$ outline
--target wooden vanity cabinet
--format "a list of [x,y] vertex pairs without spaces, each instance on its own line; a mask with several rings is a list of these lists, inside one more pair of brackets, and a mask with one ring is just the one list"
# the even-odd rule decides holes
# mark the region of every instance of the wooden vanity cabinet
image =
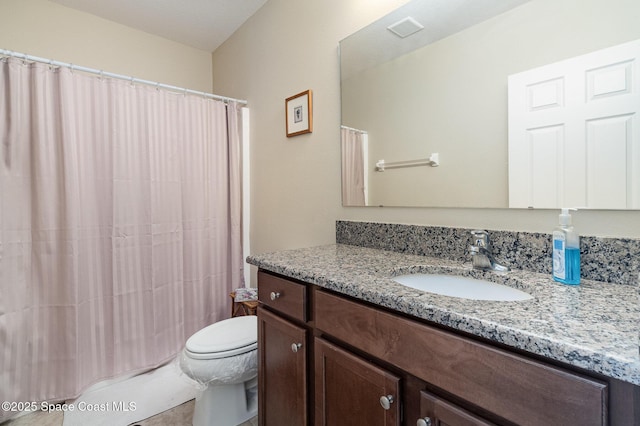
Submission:
[[390,364],[465,402],[469,411],[486,411],[505,424],[532,425],[607,425],[607,406],[608,388],[606,383],[499,349],[372,306],[319,289],[315,295],[314,311],[316,328],[349,346]]
[[309,399],[308,392],[309,348],[310,334],[307,322],[307,286],[259,271],[259,284],[258,297],[260,301],[257,314],[258,318],[258,378],[259,382],[258,401],[258,417],[260,426],[300,426],[309,424]]
[[603,377],[597,378],[467,337],[391,311],[314,286],[259,271],[259,424],[263,426],[304,425],[328,426],[383,425],[427,426],[546,425],[615,426],[640,424],[640,387]]

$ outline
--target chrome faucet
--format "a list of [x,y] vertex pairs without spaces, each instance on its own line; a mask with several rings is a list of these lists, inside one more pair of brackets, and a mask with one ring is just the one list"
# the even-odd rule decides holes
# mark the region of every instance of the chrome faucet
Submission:
[[470,246],[469,251],[472,257],[472,264],[474,269],[497,271],[504,272],[509,271],[509,267],[500,264],[496,262],[491,251],[490,241],[488,232],[483,230],[475,230],[471,232],[473,239],[473,244]]

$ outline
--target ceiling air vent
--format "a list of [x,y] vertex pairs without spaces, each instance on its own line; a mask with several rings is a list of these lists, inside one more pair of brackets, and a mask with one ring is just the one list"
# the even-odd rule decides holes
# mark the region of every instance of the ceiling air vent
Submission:
[[395,34],[401,38],[405,38],[423,29],[425,27],[411,17],[407,17],[387,27],[387,29]]

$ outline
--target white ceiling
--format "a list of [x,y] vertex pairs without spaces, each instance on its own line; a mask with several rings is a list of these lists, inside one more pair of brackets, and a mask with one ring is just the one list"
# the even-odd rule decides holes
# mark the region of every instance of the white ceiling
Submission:
[[62,5],[85,12],[137,29],[206,51],[212,52],[226,40],[239,27],[262,6],[268,0],[50,0]]

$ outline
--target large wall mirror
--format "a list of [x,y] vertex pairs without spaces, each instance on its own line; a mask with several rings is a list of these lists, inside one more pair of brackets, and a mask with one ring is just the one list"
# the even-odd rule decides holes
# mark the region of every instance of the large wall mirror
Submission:
[[[343,205],[492,208],[554,208],[559,206],[534,203],[514,204],[514,195],[510,197],[509,168],[509,77],[640,39],[640,0],[412,0],[400,8],[340,42],[342,127],[342,163]],[[627,156],[623,164],[609,164],[604,161],[607,146],[596,152],[601,173],[625,168],[627,177],[640,182],[639,115],[630,113],[626,122],[615,129],[628,142],[611,147]],[[629,194],[625,203],[604,202],[593,206],[558,195],[558,202],[567,206],[603,209],[639,209],[638,188],[622,191]],[[558,193],[584,191],[585,175],[567,177],[563,169],[550,169],[531,174],[534,182],[554,172],[565,187]],[[631,92],[638,103],[639,63],[632,63],[621,71],[619,66],[607,76],[622,75],[626,85],[623,89]],[[542,90],[531,95],[545,107],[546,99],[557,95],[557,85],[542,85]],[[557,158],[547,150],[536,154],[549,164],[556,164],[564,151],[561,147],[556,149]],[[603,183],[597,178],[601,194],[618,185],[613,181]],[[550,139],[546,133],[539,140],[552,145],[562,138]],[[605,79],[598,87],[620,89]],[[621,116],[616,112],[604,112],[612,116]],[[565,143],[574,137],[565,135]]]

